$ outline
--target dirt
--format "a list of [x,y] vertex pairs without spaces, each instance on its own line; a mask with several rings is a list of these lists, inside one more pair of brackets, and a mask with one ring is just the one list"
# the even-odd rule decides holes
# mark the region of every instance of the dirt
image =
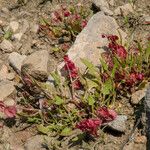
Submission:
[[[94,141],[89,141],[89,143],[82,143],[82,145],[76,145],[68,149],[74,149],[79,150],[83,149],[98,150],[118,150],[125,145],[123,150],[136,150],[137,148],[140,150],[146,150],[146,139],[144,127],[142,122],[140,122],[135,130],[134,129],[138,120],[142,115],[142,111],[141,105],[134,106],[130,104],[128,99],[126,100],[122,100],[116,103],[116,107],[118,107],[119,112],[124,114],[128,116],[127,129],[125,133],[117,133],[113,131],[107,130],[100,133],[100,137]],[[51,12],[57,8],[60,4],[59,0],[52,2],[48,0],[44,2],[37,0],[29,0],[24,3],[21,0],[19,5],[16,0],[0,0],[0,11],[3,11],[0,15],[0,20],[2,20],[8,24],[12,20],[19,20],[21,21],[26,20],[30,27],[34,24],[39,24],[41,17],[49,18]],[[143,14],[150,15],[150,4],[148,0],[134,0],[135,8],[135,12],[127,17],[130,18],[128,23],[125,23],[125,17],[123,16],[116,17],[117,20],[121,28],[130,36],[134,39],[143,41],[150,36],[150,30],[149,26],[144,24]],[[48,38],[37,33],[32,34],[27,27],[27,30],[20,41],[21,45],[17,50],[19,53],[28,55],[35,51],[43,49],[48,49],[51,56],[51,59],[55,62],[50,67],[54,68],[62,59],[63,55],[67,52],[52,53]],[[8,135],[0,139],[0,150],[1,150],[1,144],[4,145],[7,143],[10,143],[14,149],[11,150],[21,150],[23,144],[31,137],[36,134],[38,134],[34,126],[28,127],[28,125],[19,122],[19,126],[14,125],[10,128],[5,129]],[[129,2],[129,0],[115,0],[115,6],[110,6],[110,9],[113,10],[119,6]],[[5,61],[9,55],[1,52],[0,58]],[[83,0],[83,4],[87,5],[87,9],[90,9],[91,4],[88,0]],[[2,136],[4,130],[2,127],[0,130]],[[67,149],[67,147],[63,147],[63,149]]]

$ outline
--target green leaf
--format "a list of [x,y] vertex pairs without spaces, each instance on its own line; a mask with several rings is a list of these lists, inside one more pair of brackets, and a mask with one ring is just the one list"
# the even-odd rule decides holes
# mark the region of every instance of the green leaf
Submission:
[[64,103],[64,101],[61,97],[57,96],[55,98],[55,103],[56,105],[60,105]]
[[37,126],[37,130],[42,133],[44,134],[48,134],[49,130],[49,128],[47,127],[45,127],[41,124]]
[[111,94],[110,93],[112,90],[113,89],[112,82],[111,80],[108,80],[103,84],[101,92],[105,95]]
[[12,37],[12,32],[9,30],[7,30],[4,35],[5,40],[6,39],[10,39],[11,35]]
[[72,129],[68,127],[67,127],[63,129],[60,135],[63,136],[67,136],[71,135],[72,131]]
[[93,96],[91,95],[89,95],[88,98],[88,104],[91,106],[93,106],[95,102],[95,100]]
[[60,51],[60,48],[59,47],[53,47],[50,49],[54,52],[56,52]]
[[86,78],[87,85],[89,89],[96,88],[98,85],[98,83],[95,83],[97,82],[90,79]]
[[38,123],[42,120],[40,118],[34,117],[28,117],[27,120],[28,118],[27,122],[30,123]]
[[104,71],[108,71],[108,66],[104,60],[102,59],[100,59],[101,65],[104,70]]
[[54,71],[56,72],[51,73],[51,75],[54,79],[57,85],[60,85],[61,81],[60,77],[58,73],[59,72]]
[[93,73],[96,72],[96,69],[94,65],[86,59],[81,59],[82,62],[89,70],[90,71]]
[[150,56],[150,45],[146,48],[145,52],[146,51],[145,53],[146,57],[147,62]]

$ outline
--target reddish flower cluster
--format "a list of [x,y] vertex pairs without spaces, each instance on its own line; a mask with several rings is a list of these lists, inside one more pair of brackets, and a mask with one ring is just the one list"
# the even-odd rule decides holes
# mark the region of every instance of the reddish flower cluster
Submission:
[[61,8],[56,11],[55,11],[51,14],[52,18],[52,19],[55,23],[59,23],[64,21],[65,18],[67,18],[67,20],[65,22],[73,24],[78,21],[80,23],[80,27],[83,28],[87,25],[87,21],[84,19],[83,18],[79,13],[72,12],[67,9],[66,7],[62,6],[61,7]]
[[118,36],[114,35],[102,35],[102,38],[107,38],[110,42],[108,46],[112,51],[112,53],[117,55],[118,57],[122,59],[126,59],[127,55],[127,52],[123,46],[118,44],[117,41],[119,39]]
[[3,112],[6,116],[8,118],[12,118],[16,116],[17,111],[15,106],[6,106],[1,100],[0,103],[0,112]]
[[126,77],[126,84],[130,86],[132,86],[138,82],[139,81],[143,80],[144,78],[144,74],[142,73],[130,73],[132,74],[128,74],[130,75]]
[[102,123],[106,123],[114,120],[115,118],[116,120],[117,114],[114,110],[106,108],[107,107],[102,107],[97,110],[97,115],[100,119],[101,117]]
[[96,119],[90,118],[92,119],[86,119],[80,122],[76,125],[76,129],[77,128],[83,131],[83,132],[87,132],[95,136],[97,136],[97,131],[99,126],[101,126],[102,122],[100,119]]
[[107,123],[114,120],[115,118],[116,120],[117,114],[114,110],[106,108],[107,107],[102,107],[98,109],[97,112],[97,117],[99,118],[93,119],[93,118],[82,120],[84,121],[79,122],[76,126],[76,128],[77,128],[83,131],[83,132],[87,132],[95,136],[97,136],[97,131],[99,126],[100,127],[102,124]]
[[65,55],[64,58],[65,65],[64,68],[67,72],[68,70],[68,78],[70,78],[72,82],[72,86],[76,89],[80,89],[81,87],[81,83],[78,78],[79,78],[78,71],[78,69],[73,62],[69,59],[68,55]]

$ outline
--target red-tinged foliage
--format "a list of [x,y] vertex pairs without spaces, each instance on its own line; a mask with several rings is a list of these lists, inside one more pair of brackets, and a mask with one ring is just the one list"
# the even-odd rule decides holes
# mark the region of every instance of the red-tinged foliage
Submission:
[[78,69],[73,62],[69,59],[68,55],[65,55],[64,58],[65,66],[64,67],[67,72],[68,70],[68,78],[71,78],[72,82],[72,86],[76,89],[80,89],[81,87],[81,83],[78,78],[79,78],[78,71]]
[[7,106],[3,103],[5,102],[0,101],[0,112],[4,113],[5,114],[7,118],[12,118],[16,116],[17,110],[15,105],[11,106]]
[[77,128],[83,131],[83,132],[87,132],[92,135],[97,136],[97,131],[99,126],[100,127],[102,123],[103,122],[99,119],[91,118],[90,119],[86,119],[81,121],[82,122],[77,123],[76,128]]
[[110,109],[109,109],[106,107],[102,107],[97,110],[97,115],[102,121],[102,123],[106,123],[114,120],[115,118],[116,120],[117,114],[114,110]]

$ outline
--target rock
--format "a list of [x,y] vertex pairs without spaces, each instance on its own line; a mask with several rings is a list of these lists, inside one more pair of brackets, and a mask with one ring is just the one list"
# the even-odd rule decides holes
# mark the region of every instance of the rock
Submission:
[[117,15],[122,15],[122,12],[124,16],[128,15],[130,13],[134,12],[134,9],[131,3],[128,3],[122,6],[120,6],[114,10],[114,14]]
[[20,41],[23,35],[23,33],[17,33],[13,35],[13,38],[16,40]]
[[19,27],[19,23],[17,21],[13,21],[9,23],[11,24],[9,25],[13,32],[16,32],[17,31]]
[[143,18],[145,22],[145,24],[150,24],[150,16],[146,15],[144,16],[143,17]]
[[11,94],[12,94],[15,89],[14,84],[14,82],[10,81],[6,81],[8,80],[4,81],[1,81],[0,84],[0,100],[3,100],[4,99]]
[[97,9],[95,10],[102,11],[107,15],[113,15],[113,12],[109,9],[109,5],[106,0],[92,0],[92,6],[95,8]]
[[147,140],[146,136],[142,135],[141,136],[137,136],[134,141],[135,143],[139,143],[146,144]]
[[11,81],[12,80],[15,78],[15,73],[8,73],[6,77],[7,77],[7,79]]
[[106,125],[109,125],[107,127],[119,132],[125,132],[126,128],[126,126],[127,116],[123,115],[118,115],[116,119],[115,120],[110,122]]
[[137,104],[145,97],[146,93],[146,89],[141,89],[143,90],[139,90],[132,94],[131,99],[131,103],[133,104]]
[[14,48],[12,44],[9,40],[4,39],[0,44],[0,49],[5,52],[11,52],[15,49]]
[[[95,66],[99,66],[100,64],[100,63],[99,59],[101,54],[108,45],[108,40],[104,38],[102,38],[102,34],[111,34],[118,35],[118,31],[119,31],[121,35],[123,40],[125,39],[126,35],[122,30],[120,30],[118,25],[113,17],[107,16],[102,12],[98,12],[98,13],[92,16],[87,25],[81,32],[77,37],[73,45],[68,51],[68,53],[67,53],[69,57],[76,65],[80,70],[82,72],[84,72],[86,68],[84,64],[81,62],[81,58],[84,58],[88,60],[94,64]],[[64,63],[62,63],[58,66],[58,70],[62,70],[61,69],[64,65]]]
[[25,150],[46,150],[46,148],[43,148],[42,145],[43,144],[45,143],[44,137],[46,137],[41,135],[36,135],[36,136],[29,138],[24,145]]
[[109,0],[109,4],[110,6],[114,6],[115,5],[115,1],[113,0]]
[[22,28],[21,32],[24,34],[29,28],[29,22],[25,19],[23,19],[22,22],[23,26],[22,24]]
[[8,70],[7,66],[6,65],[2,65],[0,72],[0,81],[5,80],[7,78]]
[[37,24],[33,24],[31,27],[31,32],[36,33],[37,33],[39,29],[39,25]]
[[10,65],[14,68],[15,71],[19,71],[20,73],[21,69],[21,66],[23,61],[26,57],[26,55],[20,55],[20,54],[16,52],[12,52],[9,56],[8,60]]
[[15,101],[11,98],[6,98],[4,102],[5,105],[8,106],[14,106],[15,105]]
[[48,71],[49,61],[49,55],[48,51],[44,50],[40,50],[42,51],[37,51],[28,56],[23,62],[22,67],[23,68],[27,66],[26,70],[27,68],[29,72],[28,73],[35,78],[41,80],[46,80],[48,77],[49,69]]

